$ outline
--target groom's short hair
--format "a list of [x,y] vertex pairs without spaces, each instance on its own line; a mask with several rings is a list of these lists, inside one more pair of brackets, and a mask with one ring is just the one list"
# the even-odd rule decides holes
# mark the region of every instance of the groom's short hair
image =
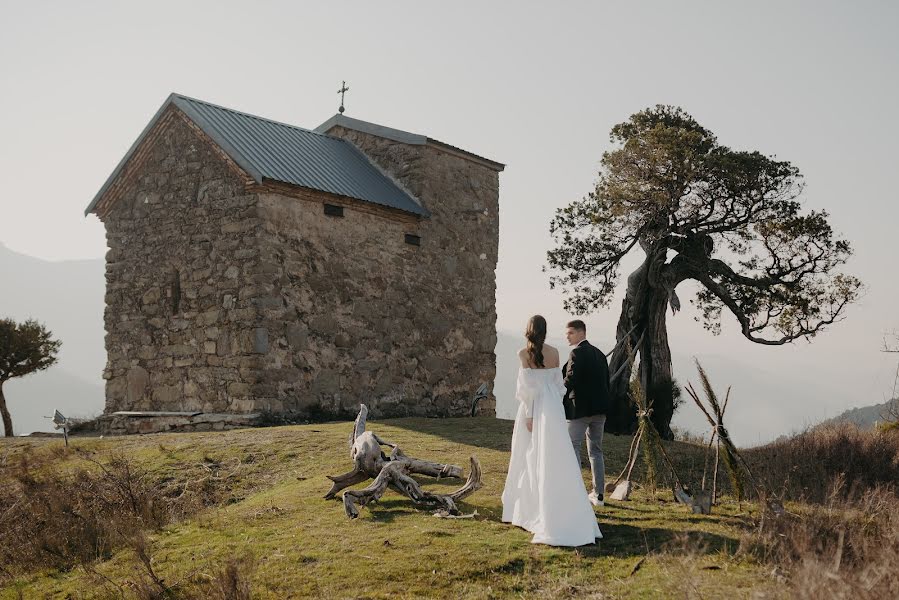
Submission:
[[581,320],[572,320],[567,323],[567,327],[570,328],[581,331],[586,332],[586,327],[585,323]]

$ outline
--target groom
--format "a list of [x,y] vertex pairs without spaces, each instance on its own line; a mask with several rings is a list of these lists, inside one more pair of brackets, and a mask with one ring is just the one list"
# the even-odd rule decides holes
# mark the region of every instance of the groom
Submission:
[[569,345],[573,346],[568,361],[563,367],[563,373],[566,392],[563,401],[569,434],[576,456],[580,463],[580,449],[586,433],[586,437],[593,481],[593,491],[588,495],[593,506],[603,506],[604,479],[605,475],[604,459],[601,446],[606,416],[610,401],[609,369],[605,354],[586,340],[586,324],[580,320],[574,320],[567,323],[566,336]]

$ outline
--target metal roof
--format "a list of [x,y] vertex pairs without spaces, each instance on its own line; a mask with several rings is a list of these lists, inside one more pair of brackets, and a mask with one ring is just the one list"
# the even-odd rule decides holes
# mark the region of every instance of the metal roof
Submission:
[[326,133],[336,126],[340,126],[350,129],[359,131],[395,141],[413,145],[431,145],[481,164],[498,172],[503,172],[505,165],[432,138],[423,135],[411,133],[349,117],[342,114],[336,114],[316,128],[315,132]]
[[103,195],[116,179],[131,156],[171,103],[181,110],[258,183],[268,180],[314,189],[381,205],[421,216],[428,216],[429,212],[355,146],[346,140],[236,111],[177,94],[171,94],[87,208],[84,214],[89,214]]

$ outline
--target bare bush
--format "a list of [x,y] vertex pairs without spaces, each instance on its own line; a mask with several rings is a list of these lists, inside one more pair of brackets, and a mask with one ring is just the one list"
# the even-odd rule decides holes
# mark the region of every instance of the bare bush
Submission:
[[[80,463],[74,468],[63,460],[44,460],[37,464],[30,462],[28,455],[22,454],[14,464],[4,466],[0,478],[0,537],[0,578],[44,568],[67,569],[109,557],[116,548],[130,548],[143,566],[152,588],[159,590],[162,586],[152,569],[144,534],[186,517],[217,500],[226,475],[221,475],[222,466],[211,459],[198,466],[203,476],[193,473],[181,479],[155,476],[124,457],[116,456],[100,461],[87,454],[79,454]],[[233,474],[238,466],[230,464],[228,472]]]
[[0,504],[6,507],[0,519],[0,535],[6,542],[0,546],[0,564],[27,569],[46,567],[68,569],[78,564],[109,556],[113,549],[120,546],[137,530],[161,526],[168,520],[164,504],[156,501],[156,489],[147,481],[144,473],[135,469],[124,459],[114,459],[103,465],[99,476],[81,468],[65,474],[50,464],[36,470],[29,463],[26,454],[0,483]]
[[222,570],[214,577],[210,586],[204,591],[211,600],[250,600],[251,596],[250,576],[255,568],[255,562],[251,555],[229,559]]
[[825,504],[805,506],[800,514],[787,512],[780,515],[765,513],[754,530],[743,537],[741,551],[750,553],[785,575],[791,588],[791,597],[814,599],[849,599],[859,600],[899,597],[899,520],[899,500],[895,494],[881,488],[870,490],[859,496],[848,495],[846,488],[838,481],[832,489]]

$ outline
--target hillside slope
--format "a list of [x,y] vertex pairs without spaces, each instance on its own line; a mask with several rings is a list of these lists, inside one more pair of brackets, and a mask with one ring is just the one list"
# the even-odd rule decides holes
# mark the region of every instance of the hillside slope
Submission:
[[[28,453],[33,461],[63,459],[72,468],[86,464],[76,453],[89,452],[97,459],[126,455],[168,486],[184,485],[187,491],[221,485],[220,502],[151,536],[149,547],[155,571],[165,582],[182,582],[184,592],[203,589],[230,558],[252,555],[255,567],[246,571],[255,598],[314,597],[343,598],[421,598],[550,597],[598,594],[629,598],[671,597],[693,592],[739,598],[777,586],[766,569],[735,553],[748,506],[725,505],[710,517],[698,517],[670,501],[670,492],[637,491],[633,501],[596,509],[604,538],[599,545],[572,549],[530,545],[530,534],[501,522],[500,496],[508,462],[511,423],[488,418],[435,420],[405,419],[369,423],[369,429],[400,445],[408,455],[467,466],[469,455],[477,455],[482,465],[484,487],[459,506],[464,513],[478,513],[474,519],[438,519],[391,491],[376,505],[363,508],[357,521],[348,520],[340,502],[321,499],[330,485],[324,475],[345,473],[350,466],[346,437],[351,427],[349,422],[197,434],[162,434],[111,439],[76,438],[67,454],[58,440],[15,439],[5,442],[4,453]],[[8,584],[0,597],[98,598],[115,591],[113,586],[139,581],[141,568],[132,551],[122,549],[93,567],[104,579],[80,569],[22,574]],[[611,435],[605,444],[610,478],[623,466],[630,439]],[[701,467],[702,448],[676,443],[668,446],[680,465]],[[454,489],[460,481],[427,482],[427,489]],[[689,577],[680,575],[687,564],[692,565]]]
[[856,425],[861,428],[866,429],[874,427],[876,423],[882,422],[890,417],[891,410],[899,414],[899,398],[879,404],[855,408],[850,409],[831,419],[824,421],[821,425],[826,425],[844,423],[848,423]]

